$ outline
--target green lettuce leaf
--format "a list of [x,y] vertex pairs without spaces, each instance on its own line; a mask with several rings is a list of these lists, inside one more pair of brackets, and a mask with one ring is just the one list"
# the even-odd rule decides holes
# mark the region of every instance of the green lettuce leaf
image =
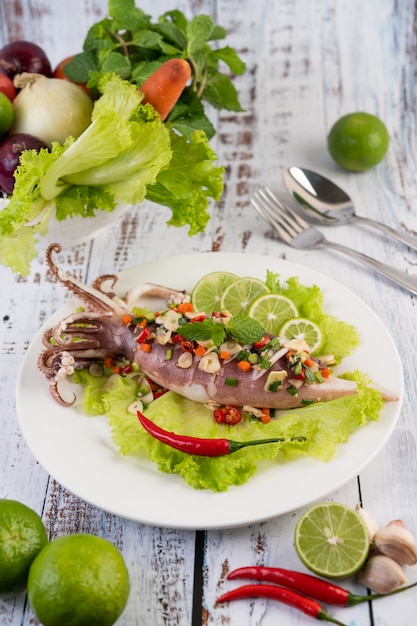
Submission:
[[195,131],[190,138],[177,135],[168,124],[164,124],[151,105],[141,105],[142,95],[133,84],[124,81],[114,74],[103,74],[99,84],[102,95],[94,104],[91,124],[77,140],[69,136],[63,146],[54,141],[51,150],[23,151],[15,177],[15,188],[7,206],[0,213],[0,262],[23,275],[28,275],[39,238],[47,233],[49,220],[53,215],[60,221],[72,216],[93,217],[98,210],[113,211],[120,202],[134,205],[140,204],[145,198],[171,208],[172,216],[168,223],[177,227],[189,225],[189,235],[203,232],[209,219],[208,206],[210,198],[219,199],[223,189],[223,168],[215,166],[216,154],[209,146],[207,137],[203,131]]
[[[202,457],[180,452],[151,437],[140,425],[136,416],[128,412],[125,407],[136,398],[131,380],[128,384],[124,378],[105,395],[104,401],[113,439],[122,455],[134,454],[145,455],[163,472],[179,474],[188,484],[197,489],[209,489],[215,491],[226,491],[230,486],[244,484],[256,471],[262,462],[284,463],[303,457],[312,457],[327,463],[334,455],[338,445],[345,443],[353,432],[371,420],[378,420],[383,401],[378,391],[368,386],[368,378],[358,371],[345,377],[355,379],[359,386],[359,394],[324,403],[318,403],[299,409],[283,411],[267,425],[257,421],[241,421],[237,427],[216,423],[210,410],[171,392],[166,393],[151,404],[145,411],[147,417],[166,430],[185,435],[204,438],[225,438],[242,441],[272,437],[284,437],[289,439],[283,443],[262,445],[242,449],[230,455],[216,458]],[[289,440],[299,436],[307,437],[303,442]]]

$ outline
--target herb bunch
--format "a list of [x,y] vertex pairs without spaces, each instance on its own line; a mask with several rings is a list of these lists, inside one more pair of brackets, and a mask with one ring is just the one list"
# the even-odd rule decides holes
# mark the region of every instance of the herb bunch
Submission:
[[193,78],[167,119],[177,131],[189,138],[194,130],[203,130],[209,139],[215,135],[215,129],[205,113],[203,101],[216,108],[239,112],[243,110],[239,102],[238,95],[230,77],[219,69],[222,61],[228,67],[231,73],[239,75],[245,71],[245,64],[231,46],[218,47],[218,42],[226,37],[227,33],[223,27],[215,24],[210,16],[202,14],[188,20],[180,10],[167,11],[155,21],[135,4],[135,0],[109,0],[107,17],[93,25],[88,32],[83,45],[83,52],[76,55],[65,67],[64,72],[73,81],[87,84],[94,91],[104,73],[114,73],[140,87],[158,67],[171,58],[184,58],[191,64]]

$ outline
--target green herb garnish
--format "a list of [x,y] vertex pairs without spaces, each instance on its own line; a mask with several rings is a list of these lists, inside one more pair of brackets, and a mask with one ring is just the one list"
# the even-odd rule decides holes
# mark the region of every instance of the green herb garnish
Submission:
[[139,86],[164,62],[172,58],[184,58],[190,63],[192,70],[192,80],[168,118],[177,131],[190,138],[194,129],[204,130],[209,139],[214,136],[215,130],[204,111],[203,100],[219,110],[242,111],[236,90],[229,76],[219,70],[221,63],[225,64],[233,74],[241,75],[245,69],[245,64],[230,46],[218,47],[217,43],[227,36],[226,30],[213,22],[210,16],[201,14],[188,20],[180,10],[166,11],[156,21],[135,5],[135,0],[110,0],[108,6],[108,16],[91,27],[85,39],[82,52],[78,54],[65,66],[64,73],[75,82],[87,83],[91,89],[95,89],[104,73],[113,73]]

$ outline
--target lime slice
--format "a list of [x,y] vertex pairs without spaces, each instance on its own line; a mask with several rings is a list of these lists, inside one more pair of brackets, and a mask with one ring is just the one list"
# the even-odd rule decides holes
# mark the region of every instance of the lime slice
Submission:
[[239,279],[231,284],[224,293],[221,302],[222,309],[226,309],[235,316],[238,315],[246,315],[251,304],[262,295],[270,293],[269,289],[264,282],[257,278],[245,277]]
[[226,289],[239,278],[237,275],[228,272],[216,271],[203,276],[195,285],[191,295],[191,299],[194,309],[211,315],[213,311],[217,311],[221,309],[221,299]]
[[313,353],[319,349],[323,341],[323,333],[317,324],[305,318],[297,318],[293,319],[290,319],[282,325],[279,331],[278,335],[290,339],[300,339],[305,341],[310,348],[310,352]]
[[326,502],[313,506],[302,515],[296,525],[294,539],[295,547],[299,557],[306,567],[319,576],[335,579],[348,577],[361,569],[368,556],[370,544],[369,535],[365,523],[354,510],[343,504],[332,502]]
[[279,331],[285,321],[298,316],[298,312],[296,307],[290,299],[284,296],[271,293],[260,297],[249,307],[248,315],[258,321],[264,328],[266,332],[279,336]]

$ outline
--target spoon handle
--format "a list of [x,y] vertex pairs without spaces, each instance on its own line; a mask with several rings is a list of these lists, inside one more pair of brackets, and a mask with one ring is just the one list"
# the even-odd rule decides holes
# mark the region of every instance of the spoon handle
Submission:
[[378,229],[383,232],[390,235],[408,246],[413,249],[417,251],[417,238],[401,232],[375,220],[366,217],[355,215],[352,219],[368,225]]
[[325,240],[322,244],[328,247],[332,248],[349,256],[371,268],[382,275],[390,279],[397,284],[417,294],[417,278],[406,273],[391,267],[353,249],[332,241]]

